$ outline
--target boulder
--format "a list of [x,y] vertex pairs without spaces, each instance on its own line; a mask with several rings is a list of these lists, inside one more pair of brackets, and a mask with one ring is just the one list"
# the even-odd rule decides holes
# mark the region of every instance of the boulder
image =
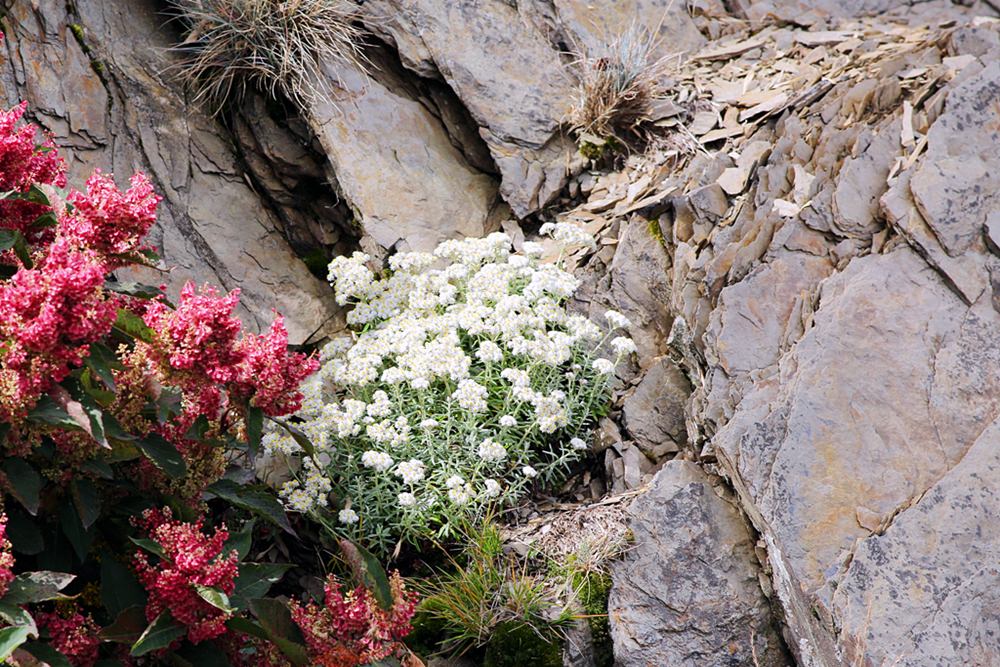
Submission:
[[635,543],[623,560],[612,565],[613,585],[609,600],[609,616],[617,666],[626,667],[684,667],[762,665],[777,667],[788,664],[781,640],[775,628],[768,599],[764,595],[759,584],[760,568],[754,551],[756,541],[730,493],[694,462],[671,461],[656,475],[649,491],[635,501],[628,511]]
[[369,0],[359,8],[365,25],[396,48],[404,65],[421,76],[444,79],[469,111],[501,174],[500,193],[520,218],[549,203],[567,182],[569,162],[576,149],[574,143],[559,130],[570,107],[576,82],[541,28],[512,3],[496,0],[469,3],[458,0]]
[[470,164],[453,141],[439,115],[417,97],[417,92],[382,51],[371,52],[376,61],[368,76],[355,65],[344,63],[326,63],[326,71],[332,83],[330,95],[309,103],[307,117],[329,161],[340,191],[353,208],[364,235],[362,246],[378,255],[390,250],[430,250],[445,239],[459,237],[481,237],[497,229],[507,211],[500,201],[496,181]]

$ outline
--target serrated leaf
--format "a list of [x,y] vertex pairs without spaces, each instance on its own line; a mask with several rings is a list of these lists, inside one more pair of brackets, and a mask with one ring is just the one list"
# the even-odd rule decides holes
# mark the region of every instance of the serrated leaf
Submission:
[[284,509],[274,496],[269,492],[252,486],[240,485],[228,479],[222,479],[207,487],[206,491],[236,506],[251,512],[295,535]]
[[113,328],[130,338],[139,340],[149,343],[153,341],[153,330],[145,324],[142,318],[126,309],[119,309],[117,313],[117,317]]
[[14,626],[0,629],[0,660],[7,660],[12,655],[14,651],[28,640],[31,634],[30,629],[24,626]]
[[73,581],[77,576],[68,573],[48,571],[43,570],[24,573],[19,575],[12,580],[6,594],[3,598],[3,602],[18,605],[68,598],[59,592]]
[[130,541],[144,550],[165,560],[167,557],[166,553],[158,543],[148,538],[143,538],[129,537]]
[[198,584],[195,584],[194,586],[200,597],[214,607],[226,613],[232,613],[237,611],[230,603],[228,596],[222,591],[218,589]]
[[49,644],[42,642],[28,642],[22,648],[35,658],[49,667],[73,667],[73,665],[66,656],[54,648]]
[[166,610],[158,616],[145,630],[131,648],[130,653],[133,657],[138,657],[163,648],[169,647],[173,641],[183,636],[186,632],[185,627],[176,622]]
[[40,494],[43,487],[43,480],[36,470],[26,460],[16,457],[9,457],[4,460],[0,467],[7,478],[12,495],[23,505],[32,516],[36,515],[40,505]]
[[152,433],[135,441],[135,446],[158,468],[170,477],[176,479],[183,477],[187,470],[186,465],[181,455],[171,443],[157,433]]
[[380,606],[385,610],[391,610],[393,606],[393,597],[389,579],[379,560],[371,553],[355,542],[342,538],[338,542],[357,582],[372,592]]
[[70,487],[71,496],[78,515],[84,528],[89,529],[100,516],[102,504],[101,497],[95,485],[90,480],[84,479],[72,480]]
[[132,644],[136,641],[146,628],[147,624],[143,606],[132,606],[118,613],[111,625],[102,629],[99,636],[105,641],[128,644]]

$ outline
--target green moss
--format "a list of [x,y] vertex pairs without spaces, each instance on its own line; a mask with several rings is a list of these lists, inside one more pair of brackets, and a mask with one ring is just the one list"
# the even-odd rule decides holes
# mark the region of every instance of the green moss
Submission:
[[590,627],[594,649],[594,656],[597,667],[612,667],[614,662],[613,651],[608,615],[608,598],[612,583],[610,575],[602,572],[580,572],[574,578],[574,584],[579,596],[579,602],[585,613]]
[[562,667],[562,643],[556,634],[541,635],[528,625],[515,621],[507,621],[498,625],[492,634],[483,663],[484,667]]
[[608,155],[619,151],[624,147],[619,140],[612,136],[600,138],[586,134],[587,138],[581,139],[579,149],[580,154],[589,159],[596,162]]
[[658,220],[654,219],[649,221],[648,228],[649,233],[661,246],[666,247],[666,240]]
[[84,40],[84,30],[82,25],[75,23],[71,23],[68,27],[72,32],[76,39],[82,43]]

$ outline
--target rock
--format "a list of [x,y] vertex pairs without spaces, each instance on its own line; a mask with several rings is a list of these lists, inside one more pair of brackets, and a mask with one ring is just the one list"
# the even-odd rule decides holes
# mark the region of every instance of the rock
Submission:
[[604,4],[597,4],[580,0],[552,0],[556,15],[564,30],[586,49],[593,51],[605,46],[608,40],[627,32],[635,23],[648,31],[658,40],[652,58],[692,51],[703,45],[706,41],[689,15],[684,5],[668,0],[627,0]]
[[365,236],[361,245],[380,256],[391,250],[431,250],[442,240],[458,237],[482,237],[498,228],[500,218],[508,212],[499,202],[498,188],[493,178],[472,166],[454,144],[444,123],[416,98],[415,91],[384,53],[372,52],[375,62],[370,77],[351,64],[327,63],[329,78],[337,83],[329,97],[311,102],[308,117],[344,196],[354,209]]
[[558,130],[570,107],[576,82],[540,28],[520,13],[516,5],[498,0],[488,0],[472,4],[455,0],[368,0],[359,9],[367,27],[396,47],[405,66],[423,76],[444,79],[469,111],[492,154],[502,178],[500,193],[520,218],[549,203],[564,186],[568,177],[567,165],[576,148],[572,141]]
[[977,74],[968,78],[948,95],[944,111],[930,129],[928,136],[928,150],[926,158],[914,174],[910,186],[917,205],[937,240],[950,257],[960,256],[981,240],[981,231],[989,212],[1000,209],[1000,130],[990,123],[1000,122],[1000,111],[994,103],[1000,96],[1000,63],[993,60]]
[[609,601],[609,616],[617,666],[625,667],[739,665],[761,664],[773,667],[788,664],[770,612],[770,606],[758,583],[759,569],[754,550],[755,541],[730,494],[692,462],[671,461],[655,476],[652,488],[629,507],[630,523],[635,542],[624,559],[612,565],[613,585]]
[[633,392],[626,397],[623,406],[623,420],[628,433],[642,451],[655,461],[661,460],[667,455],[678,451],[686,442],[686,432],[684,408],[691,391],[690,384],[681,370],[668,358],[664,357],[652,365]]
[[284,313],[293,344],[328,331],[336,309],[329,286],[311,274],[282,237],[280,220],[249,186],[223,126],[189,105],[176,82],[162,74],[171,64],[168,39],[153,0],[129,2],[80,1],[74,4],[78,17],[69,13],[65,4],[54,0],[16,1],[6,16],[6,59],[0,72],[8,105],[27,99],[35,119],[54,134],[57,144],[67,149],[71,185],[79,187],[95,167],[115,174],[121,184],[136,168],[146,171],[163,200],[158,222],[149,236],[173,273],[140,272],[139,279],[156,284],[165,282],[173,295],[189,279],[242,290],[240,314],[252,330],[268,327],[275,307]]

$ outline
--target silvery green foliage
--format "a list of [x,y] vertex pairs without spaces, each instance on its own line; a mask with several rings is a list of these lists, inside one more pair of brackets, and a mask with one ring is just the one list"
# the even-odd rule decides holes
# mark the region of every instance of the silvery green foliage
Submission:
[[[636,350],[632,340],[614,333],[629,321],[614,311],[607,312],[608,330],[566,310],[566,301],[578,287],[578,280],[555,264],[540,262],[543,246],[528,242],[518,254],[505,234],[494,233],[484,239],[446,240],[432,253],[400,253],[389,259],[389,270],[379,277],[368,267],[369,257],[361,253],[333,260],[329,276],[340,304],[353,306],[347,320],[357,333],[352,339],[335,341],[324,350],[322,368],[305,387],[306,401],[298,416],[317,452],[307,456],[289,435],[276,431],[264,437],[268,452],[300,459],[295,478],[283,485],[281,495],[289,509],[311,514],[333,532],[367,538],[384,549],[400,538],[410,541],[452,535],[462,521],[482,514],[491,505],[512,503],[534,484],[556,482],[587,449],[586,438],[597,417],[606,412],[615,364]],[[593,244],[594,240],[573,224],[543,226],[557,246]]]

